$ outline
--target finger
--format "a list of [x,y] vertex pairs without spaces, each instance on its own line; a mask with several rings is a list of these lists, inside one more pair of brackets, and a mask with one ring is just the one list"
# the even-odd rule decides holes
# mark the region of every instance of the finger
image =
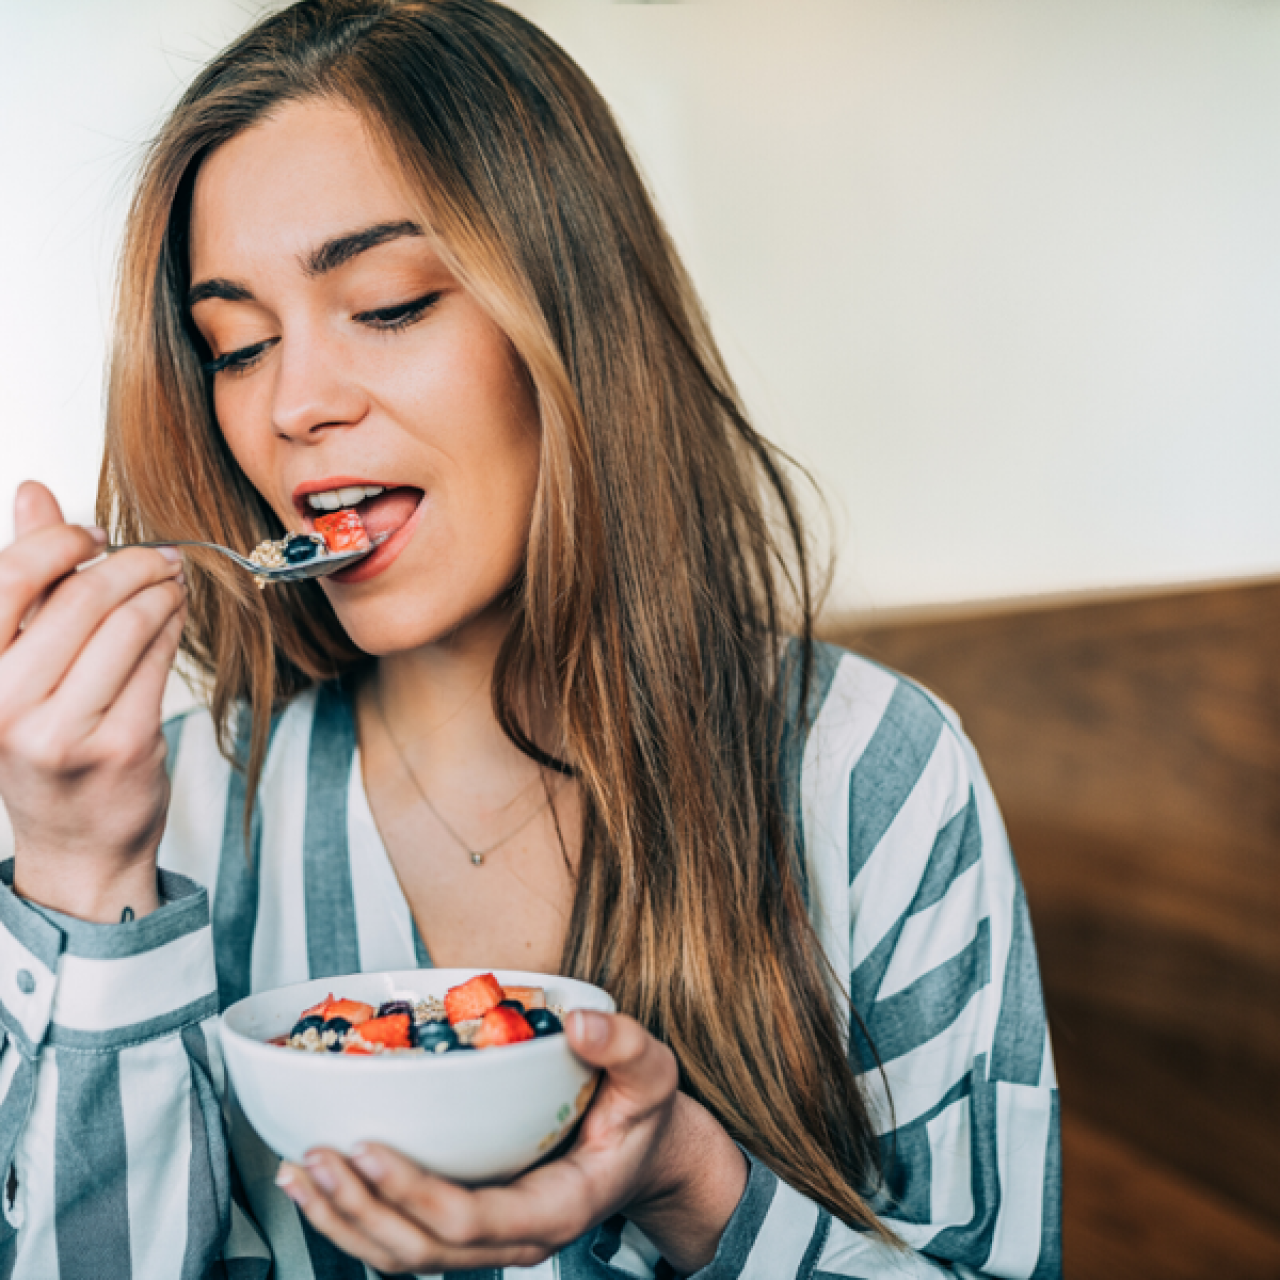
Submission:
[[610,1088],[641,1108],[656,1105],[671,1095],[678,1086],[678,1069],[671,1050],[651,1035],[635,1020],[627,1016],[587,1010],[576,1010],[569,1014],[565,1023],[565,1031],[574,1053],[586,1063],[607,1071]]
[[15,530],[18,538],[42,528],[64,524],[65,520],[59,504],[51,491],[38,481],[25,481],[19,487],[15,496]]
[[382,1199],[444,1245],[458,1249],[492,1246],[532,1245],[551,1252],[584,1234],[594,1221],[596,1198],[577,1167],[557,1160],[505,1187],[470,1190],[429,1174],[401,1154],[380,1144],[366,1143],[357,1148],[351,1163]]
[[109,615],[139,592],[158,583],[172,580],[181,570],[180,562],[153,551],[131,551],[98,565],[58,585],[38,617],[11,645],[0,668],[0,698],[8,698],[14,706],[28,706],[44,700],[62,682],[79,653]]
[[310,1171],[298,1166],[282,1162],[276,1176],[276,1183],[294,1202],[312,1225],[345,1252],[361,1259],[380,1271],[393,1274],[402,1270],[400,1260],[376,1242],[370,1239],[339,1213]]
[[[50,490],[39,482],[28,481],[20,485],[15,497],[14,511],[15,517],[15,532],[18,537],[43,529],[65,525],[65,520],[59,504]],[[27,609],[22,620],[22,625],[28,625],[38,611],[48,592],[41,592]]]
[[351,1167],[345,1159],[330,1151],[312,1151],[307,1156],[306,1171],[328,1201],[328,1205],[347,1228],[363,1236],[370,1246],[384,1251],[402,1268],[406,1263],[416,1270],[441,1254],[441,1243],[385,1202]]
[[130,682],[154,644],[185,601],[185,590],[175,582],[171,581],[144,588],[111,612],[85,644],[51,699],[53,713],[83,724],[86,718],[95,722],[105,715]]
[[51,525],[28,533],[0,553],[0,652],[7,648],[17,635],[25,617],[50,589],[73,572],[78,565],[98,554],[101,545],[90,532],[76,526]]
[[[302,1207],[313,1224],[343,1248],[384,1271],[406,1272],[451,1271],[482,1267],[532,1266],[545,1259],[551,1251],[536,1245],[501,1246],[478,1240],[472,1247],[455,1247],[408,1221],[365,1183],[345,1160],[331,1151],[310,1151],[305,1172],[315,1198]],[[419,1169],[420,1177],[440,1182]],[[472,1193],[456,1188],[464,1197]]]
[[135,671],[107,713],[101,726],[101,732],[128,734],[132,732],[153,731],[161,722],[163,714],[163,701],[169,675],[172,670],[187,617],[185,601],[166,624],[138,665]]

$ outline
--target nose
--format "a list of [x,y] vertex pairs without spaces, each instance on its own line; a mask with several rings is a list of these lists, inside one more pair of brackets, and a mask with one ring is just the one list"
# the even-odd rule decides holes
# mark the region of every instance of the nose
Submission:
[[368,408],[367,398],[358,384],[350,377],[337,344],[326,342],[322,333],[305,329],[288,334],[281,343],[272,403],[272,425],[278,436],[302,443],[313,442],[331,430],[354,425],[362,419]]

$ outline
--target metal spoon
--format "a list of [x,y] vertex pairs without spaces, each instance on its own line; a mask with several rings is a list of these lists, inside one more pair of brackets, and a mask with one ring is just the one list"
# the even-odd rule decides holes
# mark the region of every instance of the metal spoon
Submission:
[[366,556],[386,539],[386,533],[371,540],[371,544],[367,549],[333,554],[323,553],[303,562],[276,567],[267,567],[256,564],[246,557],[220,544],[197,541],[175,540],[108,545],[101,548],[105,554],[137,547],[156,549],[170,547],[200,547],[220,553],[257,578],[270,582],[284,582],[299,581],[330,575],[350,565]]

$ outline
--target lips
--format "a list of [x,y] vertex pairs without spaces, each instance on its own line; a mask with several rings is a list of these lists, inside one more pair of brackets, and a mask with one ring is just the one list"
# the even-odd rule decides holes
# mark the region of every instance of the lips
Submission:
[[329,581],[341,584],[351,584],[371,578],[389,566],[408,543],[417,524],[417,518],[425,504],[425,491],[412,486],[391,486],[382,481],[357,479],[343,476],[305,482],[294,491],[293,502],[308,531],[314,532],[314,519],[322,513],[311,509],[307,495],[354,487],[383,486],[383,492],[359,501],[348,508],[358,512],[370,538],[380,543],[376,550],[350,568],[330,576]]

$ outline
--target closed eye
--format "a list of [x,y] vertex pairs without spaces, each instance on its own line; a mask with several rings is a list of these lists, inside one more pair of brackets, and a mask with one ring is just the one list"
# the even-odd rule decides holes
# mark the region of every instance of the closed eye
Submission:
[[[397,305],[354,314],[352,318],[359,323],[376,330],[393,331],[409,327],[422,318],[443,296],[443,291],[435,291],[419,298]],[[214,375],[224,372],[235,374],[246,372],[255,365],[262,355],[278,342],[279,338],[273,338],[232,351],[202,365],[204,373]]]
[[442,291],[435,291],[419,298],[399,305],[357,313],[352,318],[357,322],[372,328],[388,331],[406,328],[415,323],[443,297]]
[[263,354],[280,339],[272,338],[227,353],[211,361],[203,363],[202,368],[206,374],[214,375],[223,372],[239,373],[247,371]]

